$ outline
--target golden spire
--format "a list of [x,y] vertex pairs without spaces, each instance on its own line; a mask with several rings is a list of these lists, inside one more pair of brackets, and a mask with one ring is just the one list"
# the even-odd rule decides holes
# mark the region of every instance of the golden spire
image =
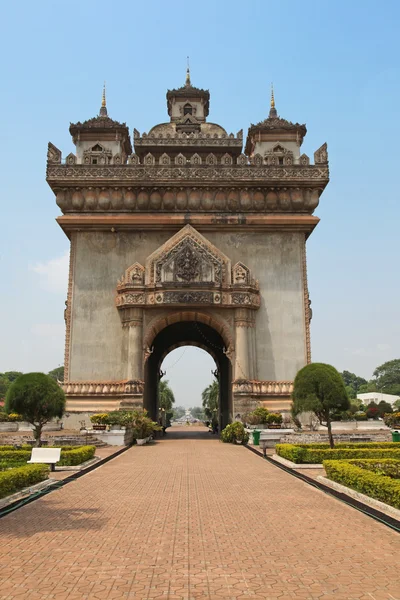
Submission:
[[187,86],[191,86],[190,72],[189,57],[187,57],[187,65],[186,76],[186,80],[185,85]]
[[270,105],[269,118],[278,118],[277,112],[275,107],[275,103],[274,92],[273,84],[271,82],[271,96]]
[[100,111],[100,116],[107,116],[106,99],[106,83],[104,82],[102,95],[102,99]]

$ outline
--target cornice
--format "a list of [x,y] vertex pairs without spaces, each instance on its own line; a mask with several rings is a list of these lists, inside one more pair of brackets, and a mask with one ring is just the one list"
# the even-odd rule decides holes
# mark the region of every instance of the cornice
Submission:
[[244,165],[200,165],[195,167],[187,165],[180,166],[172,165],[165,166],[155,165],[138,165],[134,164],[101,166],[97,165],[62,165],[49,162],[47,166],[47,181],[51,187],[69,182],[79,184],[92,184],[97,180],[98,185],[125,183],[144,182],[156,182],[161,185],[173,182],[198,182],[211,183],[217,181],[223,183],[245,182],[250,183],[268,184],[269,181],[290,183],[303,182],[318,182],[325,186],[329,180],[329,169],[327,165],[256,166],[256,164]]

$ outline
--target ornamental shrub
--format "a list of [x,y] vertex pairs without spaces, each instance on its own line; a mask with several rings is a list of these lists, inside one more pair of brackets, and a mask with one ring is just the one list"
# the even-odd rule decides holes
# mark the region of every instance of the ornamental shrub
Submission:
[[348,410],[350,407],[350,403],[342,377],[334,367],[330,365],[322,363],[311,363],[302,368],[297,374],[294,381],[292,410],[292,415],[295,416],[303,412],[311,411],[317,416],[321,424],[327,426],[330,445],[332,449],[334,446],[331,423],[334,415],[339,412]]
[[5,406],[7,413],[17,413],[21,415],[23,419],[33,425],[33,432],[36,442],[36,446],[41,446],[41,434],[44,425],[55,417],[61,418],[65,409],[65,396],[63,391],[54,379],[42,373],[29,373],[21,375],[12,383],[7,392]]
[[282,414],[278,413],[269,413],[267,417],[267,422],[268,424],[272,424],[281,425],[283,420]]
[[90,420],[93,424],[106,425],[108,424],[109,413],[97,413],[90,416]]
[[336,482],[388,504],[400,510],[400,480],[376,473],[364,468],[351,464],[347,461],[335,460],[325,460],[323,464],[328,478]]
[[94,446],[82,446],[70,450],[66,450],[62,449],[61,452],[60,461],[56,464],[59,466],[71,466],[78,465],[91,459],[94,458],[96,447]]
[[400,460],[387,458],[385,459],[353,459],[348,461],[348,463],[377,473],[379,474],[383,474],[395,479],[400,479]]
[[246,443],[249,441],[249,435],[246,431],[242,423],[238,421],[230,424],[225,427],[225,428],[221,433],[221,440],[225,443],[235,443],[239,442]]
[[366,410],[366,414],[368,419],[377,419],[379,416],[379,410],[377,406],[375,405],[376,406],[369,405]]
[[395,428],[400,428],[400,412],[394,412],[396,413],[389,414],[385,414],[384,419],[385,424],[389,427],[392,428],[397,429]]
[[28,465],[16,468],[6,471],[0,472],[0,498],[3,498],[12,494],[24,488],[40,482],[48,478],[49,468],[47,465],[36,464],[38,465]]

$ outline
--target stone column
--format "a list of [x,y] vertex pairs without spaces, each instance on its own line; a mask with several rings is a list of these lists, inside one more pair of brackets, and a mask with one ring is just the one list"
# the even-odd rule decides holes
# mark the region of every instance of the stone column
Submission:
[[143,309],[139,308],[135,308],[130,311],[129,320],[125,323],[128,328],[128,357],[127,380],[143,380],[143,374],[142,355],[143,351],[142,347],[143,327]]
[[236,309],[235,314],[235,346],[236,354],[234,379],[249,379],[250,375],[249,360],[249,347],[248,330],[250,319],[249,310],[241,308],[242,309]]

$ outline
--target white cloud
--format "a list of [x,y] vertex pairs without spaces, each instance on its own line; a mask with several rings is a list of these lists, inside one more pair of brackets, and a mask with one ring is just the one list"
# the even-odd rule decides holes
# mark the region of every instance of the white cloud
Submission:
[[68,282],[69,258],[69,252],[67,251],[62,256],[43,263],[38,263],[29,268],[34,272],[38,274],[40,278],[40,284],[43,289],[54,293],[58,293],[66,295]]

